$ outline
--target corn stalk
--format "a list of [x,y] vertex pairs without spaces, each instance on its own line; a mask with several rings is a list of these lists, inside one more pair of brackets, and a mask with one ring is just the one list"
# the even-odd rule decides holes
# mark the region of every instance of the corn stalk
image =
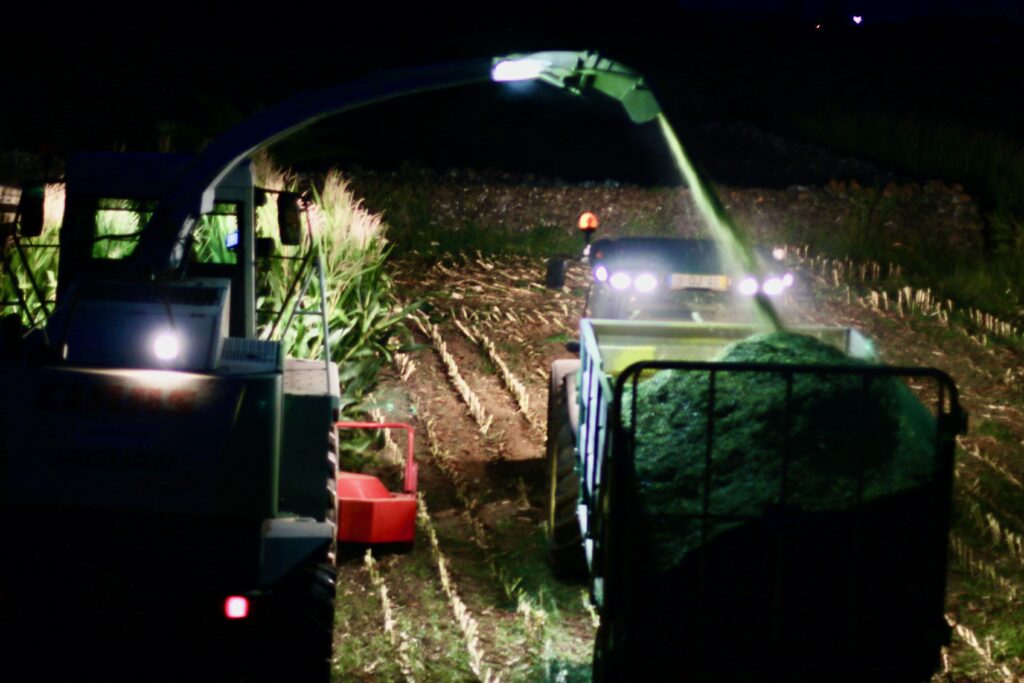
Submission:
[[[944,325],[954,323],[967,332],[969,337],[980,345],[987,346],[990,337],[1018,340],[1022,339],[1022,330],[1017,326],[994,315],[975,308],[959,308],[953,300],[937,298],[930,288],[916,289],[907,285],[896,290],[892,296],[897,314],[901,317],[918,314],[936,318]],[[836,288],[852,285],[862,286],[881,281],[883,270],[889,280],[902,277],[901,267],[889,263],[887,268],[876,262],[859,263],[850,259],[832,259],[820,256],[808,257],[809,247],[799,248],[785,247],[786,253],[794,255],[794,260],[806,270],[816,275]],[[889,293],[883,290],[871,290],[863,303],[876,310],[890,311]],[[958,313],[959,317],[953,316],[954,311]]]
[[1002,676],[1007,683],[1013,683],[1019,680],[1006,665],[996,663],[993,658],[992,651],[992,640],[988,638],[980,638],[975,632],[965,625],[957,622],[952,615],[947,614],[945,617],[947,622],[953,629],[957,637],[966,644],[984,661],[987,666]]
[[[475,512],[479,507],[479,501],[472,491],[470,485],[454,465],[456,459],[445,450],[435,428],[436,422],[417,401],[415,407],[416,413],[421,416],[427,447],[426,460],[444,475],[465,511],[465,517],[473,532],[473,541],[481,551],[486,553],[490,571],[500,584],[507,598],[516,602],[517,613],[523,621],[524,627],[532,639],[539,641],[547,622],[548,616],[545,610],[537,606],[529,595],[520,586],[522,580],[508,572],[498,561],[492,550],[493,546],[486,527]],[[385,437],[385,449],[392,454],[387,458],[393,462],[401,461],[401,451],[391,437],[390,430],[383,430]],[[374,410],[373,417],[380,421],[384,421],[384,413]]]
[[473,530],[474,542],[486,555],[491,573],[499,583],[508,599],[515,601],[517,612],[522,619],[526,631],[532,639],[539,642],[548,619],[547,611],[535,604],[534,600],[521,588],[522,579],[511,574],[500,563],[492,550],[494,545],[491,541],[486,527],[480,520],[476,513],[480,502],[471,493],[465,480],[452,464],[455,460],[443,447],[434,427],[435,421],[417,404],[417,413],[423,415],[424,430],[427,438],[429,461],[443,473],[452,485],[456,497],[466,510],[466,517]]
[[526,421],[536,429],[544,428],[539,419],[530,410],[528,391],[523,383],[514,375],[498,352],[493,342],[480,330],[471,331],[457,319],[453,319],[454,324],[470,342],[480,346],[488,358],[496,367],[504,385],[515,401],[521,413]]
[[977,556],[973,548],[961,537],[954,533],[950,537],[950,546],[957,563],[973,577],[978,578],[984,578],[1000,589],[1004,595],[1014,602],[1020,594],[1020,587],[1014,582],[1002,576],[996,566]]
[[394,609],[388,593],[386,583],[378,568],[371,550],[367,549],[364,559],[364,563],[370,576],[371,582],[378,592],[378,597],[382,606],[383,622],[383,629],[393,646],[397,648],[399,667],[407,683],[414,683],[413,668],[409,658],[409,653],[411,645],[406,634],[398,628],[394,616]]
[[482,683],[498,683],[501,677],[486,663],[479,636],[479,625],[459,595],[457,587],[448,570],[448,561],[441,550],[436,531],[430,516],[424,498],[419,495],[417,520],[422,532],[426,534],[442,588],[447,598],[456,622],[461,630],[470,660],[470,665],[473,672]]
[[417,315],[413,318],[421,332],[432,342],[432,346],[445,367],[448,378],[460,397],[466,405],[470,414],[476,422],[481,434],[486,435],[490,429],[493,422],[493,415],[489,414],[481,401],[462,376],[454,358],[448,350],[445,342],[437,326],[432,323],[423,315]]

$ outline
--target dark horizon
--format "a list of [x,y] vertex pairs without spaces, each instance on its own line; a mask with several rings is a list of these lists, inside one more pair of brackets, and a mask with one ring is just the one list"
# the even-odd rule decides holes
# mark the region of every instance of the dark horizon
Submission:
[[[1023,66],[1021,26],[1011,21],[909,15],[923,3],[904,3],[909,20],[898,24],[846,25],[816,32],[803,16],[822,7],[843,13],[848,6],[879,7],[885,2],[772,2],[800,21],[735,22],[739,8],[756,4],[734,0],[726,13],[701,11],[706,2],[667,3],[639,0],[628,13],[599,9],[582,14],[566,5],[542,10],[520,5],[497,17],[492,8],[472,7],[447,14],[438,6],[414,8],[396,17],[379,8],[337,9],[291,20],[223,8],[169,17],[154,37],[147,21],[136,16],[62,15],[43,23],[23,8],[16,10],[14,24],[27,28],[0,44],[0,57],[8,67],[7,97],[0,114],[0,150],[51,151],[60,158],[79,149],[156,149],[166,140],[182,152],[194,148],[261,108],[302,91],[342,82],[380,69],[538,49],[596,49],[645,73],[671,120],[683,130],[708,123],[746,122],[784,134],[792,110],[831,108],[884,112],[893,116],[924,116],[990,128],[1020,137],[1024,119],[1014,85]],[[279,148],[291,163],[358,165],[385,170],[409,163],[439,170],[472,167],[536,173],[571,180],[660,182],[664,171],[632,172],[647,164],[656,136],[632,126],[610,103],[575,101],[554,92],[525,98],[504,87],[404,99],[335,118]],[[957,8],[964,3],[943,2],[940,7]]]

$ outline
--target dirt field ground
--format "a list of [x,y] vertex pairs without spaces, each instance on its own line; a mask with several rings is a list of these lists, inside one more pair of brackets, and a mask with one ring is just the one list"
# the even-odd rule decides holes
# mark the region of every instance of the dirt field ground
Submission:
[[[542,473],[548,366],[553,359],[566,356],[564,341],[575,339],[589,276],[579,267],[571,268],[567,288],[556,293],[543,289],[543,261],[524,257],[495,258],[476,256],[429,263],[406,260],[393,264],[403,300],[424,302],[412,328],[417,348],[400,356],[375,393],[378,417],[411,422],[416,426],[422,503],[415,549],[407,554],[356,555],[340,565],[335,671],[337,681],[588,681],[595,621],[584,586],[555,582],[545,565]],[[787,309],[791,321],[856,327],[869,334],[886,363],[935,366],[955,377],[971,419],[970,432],[961,439],[957,465],[957,511],[951,550],[947,619],[956,630],[937,681],[1005,681],[1023,674],[1019,628],[1024,579],[1024,513],[1019,502],[1024,491],[1024,372],[1019,353],[942,321],[943,316],[921,303],[918,311],[906,306],[875,304],[867,289],[850,291],[826,266],[805,264],[799,275],[809,288]],[[372,468],[398,489],[401,434],[395,433]]]

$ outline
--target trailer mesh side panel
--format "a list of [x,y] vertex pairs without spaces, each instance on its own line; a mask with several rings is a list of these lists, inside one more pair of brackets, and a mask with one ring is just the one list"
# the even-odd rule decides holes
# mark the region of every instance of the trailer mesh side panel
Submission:
[[787,680],[921,680],[930,676],[948,632],[943,617],[950,488],[954,439],[961,420],[954,384],[941,371],[880,367],[650,362],[633,365],[619,377],[610,414],[614,456],[608,460],[612,514],[603,535],[605,552],[615,556],[604,585],[607,608],[617,622],[618,645],[653,675],[689,673],[702,679],[760,678],[770,671]]

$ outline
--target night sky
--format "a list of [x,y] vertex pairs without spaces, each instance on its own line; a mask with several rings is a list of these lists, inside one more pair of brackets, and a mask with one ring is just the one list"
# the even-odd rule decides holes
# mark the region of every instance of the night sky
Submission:
[[[924,111],[951,120],[979,121],[1019,135],[1023,117],[1016,103],[1021,59],[1021,4],[1007,0],[912,2],[814,0],[663,2],[640,0],[627,3],[501,3],[447,3],[349,5],[280,7],[272,11],[219,6],[201,11],[170,7],[143,15],[136,7],[80,7],[67,14],[24,7],[12,9],[0,50],[5,76],[0,111],[0,149],[52,150],[60,157],[79,149],[154,149],[166,139],[177,149],[191,150],[259,108],[299,92],[341,82],[381,69],[539,49],[596,49],[645,73],[672,120],[682,129],[708,121],[750,121],[768,129],[778,128],[789,107],[849,106],[895,112]],[[388,169],[411,163],[444,170],[451,166],[506,169],[570,179],[662,181],[662,171],[636,172],[658,144],[655,134],[631,126],[613,103],[571,100],[555,92],[522,93],[488,86],[413,98],[337,117],[277,149],[288,162],[313,166],[335,163]],[[865,17],[859,28],[849,20],[854,13]]]

